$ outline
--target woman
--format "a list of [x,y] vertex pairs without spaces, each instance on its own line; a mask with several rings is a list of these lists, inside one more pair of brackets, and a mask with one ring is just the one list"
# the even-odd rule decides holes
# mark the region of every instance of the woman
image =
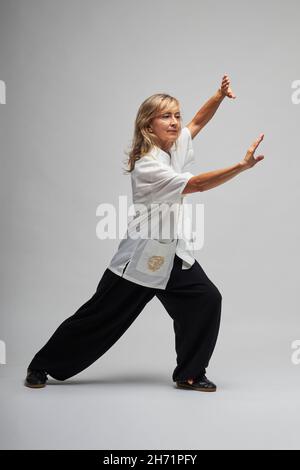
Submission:
[[[136,117],[133,143],[128,160],[128,171],[131,176],[133,202],[137,210],[133,219],[129,222],[126,237],[121,240],[118,249],[104,273],[93,296],[72,315],[61,324],[43,347],[34,357],[28,367],[25,385],[34,388],[45,387],[48,374],[58,380],[65,380],[86,368],[103,355],[124,333],[150,300],[156,295],[173,320],[177,363],[172,378],[178,388],[209,392],[216,392],[216,385],[206,377],[206,369],[214,349],[219,331],[222,297],[218,289],[207,276],[193,255],[191,240],[186,229],[189,221],[184,200],[188,193],[205,191],[222,184],[262,160],[263,156],[254,157],[254,152],[263,138],[263,134],[251,145],[242,161],[229,167],[194,176],[188,171],[190,163],[194,160],[192,140],[212,117],[225,97],[236,98],[230,87],[229,77],[224,75],[220,88],[203,106],[188,125],[182,128],[179,104],[178,100],[166,94],[152,95],[141,104]],[[152,232],[159,227],[158,214],[164,231],[168,226],[173,213],[173,232],[168,231],[167,237]],[[149,237],[149,220],[152,231]]]

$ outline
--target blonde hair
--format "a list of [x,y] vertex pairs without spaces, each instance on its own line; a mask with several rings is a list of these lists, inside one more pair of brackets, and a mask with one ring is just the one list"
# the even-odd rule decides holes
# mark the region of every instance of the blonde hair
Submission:
[[[148,128],[151,123],[152,119],[156,117],[157,113],[170,106],[175,104],[179,106],[179,101],[175,98],[165,93],[160,93],[149,96],[146,100],[143,101],[138,110],[137,115],[135,120],[134,133],[130,150],[124,153],[129,156],[126,160],[127,164],[127,168],[124,168],[126,174],[131,173],[135,167],[135,162],[141,158],[151,150],[153,146],[158,146],[158,141],[155,135],[149,132]],[[177,145],[177,141],[175,145]]]

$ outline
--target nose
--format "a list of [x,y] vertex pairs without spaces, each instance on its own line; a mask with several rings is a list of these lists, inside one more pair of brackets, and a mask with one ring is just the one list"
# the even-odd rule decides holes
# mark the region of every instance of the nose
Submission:
[[171,121],[171,126],[172,128],[177,127],[177,118],[173,117]]

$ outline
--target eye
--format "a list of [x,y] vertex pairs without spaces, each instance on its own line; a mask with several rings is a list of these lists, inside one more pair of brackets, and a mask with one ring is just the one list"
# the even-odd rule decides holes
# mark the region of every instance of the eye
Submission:
[[[176,118],[181,119],[181,115],[177,115]],[[169,117],[169,114],[165,114],[165,115],[162,116],[164,117]]]

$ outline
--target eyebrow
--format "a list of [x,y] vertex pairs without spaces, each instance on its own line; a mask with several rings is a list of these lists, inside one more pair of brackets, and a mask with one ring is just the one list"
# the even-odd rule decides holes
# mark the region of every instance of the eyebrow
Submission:
[[[167,114],[173,112],[171,111],[162,111],[161,110],[162,114]],[[179,111],[175,111],[174,113],[176,114],[180,113],[180,109]]]

